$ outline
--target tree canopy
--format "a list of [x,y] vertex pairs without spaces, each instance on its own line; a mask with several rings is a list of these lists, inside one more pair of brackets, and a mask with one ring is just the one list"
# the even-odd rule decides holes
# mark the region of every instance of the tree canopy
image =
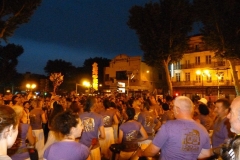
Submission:
[[56,73],[60,72],[66,77],[64,78],[69,77],[69,78],[72,77],[76,72],[76,67],[72,65],[72,63],[71,62],[67,62],[61,59],[58,59],[54,60],[48,60],[48,61],[45,67],[44,68],[45,72],[49,75],[52,73]]
[[6,42],[8,37],[12,36],[14,32],[21,24],[26,23],[29,21],[33,13],[41,3],[42,0],[1,0],[0,3],[0,38],[4,39]]
[[129,10],[130,14],[129,19],[127,23],[130,28],[135,30],[139,38],[140,46],[144,53],[144,59],[148,65],[160,68],[163,67],[165,71],[167,83],[169,88],[170,94],[172,94],[172,87],[171,80],[168,69],[168,65],[170,61],[176,61],[182,58],[182,56],[187,48],[188,37],[188,33],[192,30],[193,19],[192,12],[192,7],[188,0],[161,0],[160,3],[147,3],[144,7],[140,6],[134,6]]
[[[67,62],[61,59],[57,59],[55,60],[49,60],[44,68],[45,72],[49,75],[48,76],[52,74],[50,73],[62,73],[60,74],[64,75],[64,80],[60,87],[58,88],[68,90],[73,90],[75,87],[75,81],[78,71],[77,73],[77,68],[74,66],[73,66],[71,62]],[[52,85],[51,87],[53,87]]]
[[87,79],[91,80],[92,78],[92,65],[94,62],[98,63],[98,74],[99,84],[102,83],[103,83],[104,71],[104,67],[108,66],[110,61],[110,59],[100,57],[96,57],[94,58],[90,58],[85,60],[83,66],[81,67],[76,67],[71,64],[73,63],[67,62],[61,59],[51,60],[48,61],[44,69],[47,74],[49,75],[52,73],[57,73],[61,72],[64,76],[64,80],[62,85],[59,88],[70,90],[76,89],[75,88],[76,83],[80,83],[79,81],[82,79]]
[[240,23],[239,19],[240,15],[240,1],[234,0],[194,0],[194,6],[196,10],[198,20],[200,20],[203,24],[201,31],[202,36],[203,34],[203,39],[210,48],[215,51],[216,56],[227,58],[240,58]]
[[14,76],[17,74],[16,67],[18,63],[18,61],[17,59],[24,51],[22,46],[13,44],[8,44],[5,46],[1,46],[0,44],[0,84],[7,84],[12,82]]
[[208,46],[209,46],[212,51],[214,51],[217,58],[222,58],[227,59],[230,65],[231,71],[235,84],[235,88],[237,95],[240,95],[240,87],[237,74],[235,64],[236,66],[236,59],[240,59],[240,23],[239,19],[240,15],[240,1],[236,0],[194,0],[194,6],[198,20],[203,23],[203,27],[201,30],[202,36],[203,34],[203,39]]

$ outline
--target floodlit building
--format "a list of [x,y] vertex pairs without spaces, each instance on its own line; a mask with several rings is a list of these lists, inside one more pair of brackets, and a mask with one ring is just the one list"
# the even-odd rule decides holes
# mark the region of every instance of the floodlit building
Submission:
[[[189,41],[189,49],[184,55],[182,59],[176,63],[175,63],[170,66],[171,70],[172,82],[173,86],[174,94],[183,95],[187,95],[185,96],[191,97],[195,95],[199,95],[200,97],[204,97],[214,102],[218,98],[226,98],[233,99],[236,95],[233,80],[228,62],[224,59],[216,58],[214,52],[208,50],[206,46],[201,39],[201,35],[197,35],[191,37]],[[236,68],[237,72],[240,68],[240,64]],[[239,71],[238,74],[239,77]]]
[[142,61],[141,56],[135,56],[131,57],[126,55],[127,54],[121,54],[112,59],[109,65],[109,67],[105,67],[104,74],[104,78],[105,92],[109,92],[128,93],[129,91],[129,95],[131,95],[135,93],[144,92],[153,92],[157,91],[158,88],[160,88],[160,80],[162,79],[162,75],[157,70],[152,67],[148,66],[145,62]]
[[[201,35],[196,35],[189,38],[189,47],[182,59],[175,63],[169,65],[169,72],[171,75],[171,79],[173,87],[173,96],[184,95],[192,98],[195,96],[204,97],[213,102],[219,98],[229,98],[231,101],[236,95],[234,84],[229,65],[227,60],[216,58],[214,52],[208,49],[201,39]],[[141,60],[141,56],[130,57],[125,54],[120,54],[111,60],[109,67],[105,67],[104,76],[105,92],[109,92],[130,93],[146,91],[152,93],[165,95],[169,93],[165,77],[165,72],[162,70],[158,70],[149,66]],[[235,67],[239,78],[240,63]]]

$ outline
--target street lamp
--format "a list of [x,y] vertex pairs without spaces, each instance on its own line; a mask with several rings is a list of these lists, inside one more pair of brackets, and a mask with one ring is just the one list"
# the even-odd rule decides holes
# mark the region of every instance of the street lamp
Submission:
[[202,88],[202,98],[204,94],[204,89],[203,80],[203,76],[207,76],[210,77],[210,75],[209,70],[203,70],[205,71],[198,70],[197,69],[196,74],[200,76],[201,74]]
[[220,97],[220,90],[219,81],[224,75],[224,73],[222,72],[218,72],[218,70],[216,74],[217,78],[218,90],[218,100]]
[[28,84],[30,83],[26,84],[27,91],[31,90],[29,91],[31,91],[36,88],[36,84]]
[[83,86],[87,87],[90,94],[90,86],[91,86],[90,82],[86,81],[84,81],[83,84]]
[[130,79],[133,79],[135,76],[132,71],[127,71],[128,84],[127,87],[127,96],[129,96],[129,91]]
[[77,91],[77,86],[81,86],[81,84],[76,83],[76,94],[78,94]]

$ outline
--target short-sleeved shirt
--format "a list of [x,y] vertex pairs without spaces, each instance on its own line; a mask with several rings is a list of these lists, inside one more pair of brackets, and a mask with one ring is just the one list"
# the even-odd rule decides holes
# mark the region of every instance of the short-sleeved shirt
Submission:
[[5,155],[0,155],[0,160],[12,160],[9,156]]
[[134,120],[132,121],[128,121],[120,125],[119,129],[123,131],[123,140],[121,141],[125,142],[125,141],[127,142],[136,140],[138,137],[138,135],[142,125],[138,122]]
[[210,149],[210,139],[207,131],[202,125],[198,123],[193,120],[182,120],[178,119],[180,120],[171,120],[162,125],[160,129],[153,140],[153,144],[161,149],[160,159],[163,160],[192,160],[197,159],[202,149]]
[[37,130],[42,129],[42,117],[41,117],[44,112],[41,108],[34,108],[34,109],[30,111],[30,123],[32,127],[32,130]]
[[216,120],[215,121],[213,127],[212,144],[213,147],[220,147],[218,146],[222,144],[229,138],[231,138],[230,133],[231,132],[230,129],[230,124],[228,119],[226,118],[224,118],[224,119],[220,121]]
[[169,120],[174,120],[175,119],[173,111],[169,110],[165,111],[164,111],[163,115],[161,117],[161,122],[163,123],[164,121],[164,123]]
[[108,109],[103,111],[102,112],[101,110],[100,115],[102,115],[103,119],[104,127],[111,127],[113,124],[113,116],[114,116],[116,111],[112,109]]
[[30,125],[28,124],[20,123],[18,127],[18,135],[16,140],[12,147],[8,149],[8,155],[13,159],[25,159],[29,158],[29,155],[27,151],[25,152],[20,153],[16,153],[18,149],[19,150],[26,150],[27,148],[25,141],[27,136],[28,130]]
[[154,114],[149,112],[150,111],[143,111],[145,112],[141,112],[138,117],[138,122],[140,122],[148,134],[149,133],[153,133],[154,131],[154,127],[156,123],[158,123],[159,120],[158,120]]
[[56,142],[51,145],[45,150],[44,155],[44,159],[49,160],[86,160],[89,155],[89,149],[84,145],[80,143],[78,143],[74,141],[59,141],[61,142]]
[[84,126],[84,129],[82,135],[80,139],[80,142],[88,147],[90,147],[92,142],[92,139],[98,139],[98,133],[99,127],[103,126],[103,117],[100,115],[96,113],[92,112],[82,112],[84,113],[80,114],[80,119],[81,119]]
[[212,118],[208,115],[199,115],[199,119],[201,124],[208,130],[210,130],[211,126],[212,128],[213,122]]

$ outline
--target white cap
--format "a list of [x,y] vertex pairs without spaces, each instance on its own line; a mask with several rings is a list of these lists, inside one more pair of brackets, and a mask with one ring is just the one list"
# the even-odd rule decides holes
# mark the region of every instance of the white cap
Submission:
[[208,103],[207,99],[203,98],[202,98],[199,100],[197,101],[200,102],[206,105],[207,105],[207,101]]

